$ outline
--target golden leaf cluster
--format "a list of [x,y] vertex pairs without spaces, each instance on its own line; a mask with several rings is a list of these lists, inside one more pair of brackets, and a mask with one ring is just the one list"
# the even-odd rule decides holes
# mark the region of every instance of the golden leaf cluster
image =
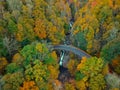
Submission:
[[87,59],[86,57],[82,57],[81,63],[79,65],[78,63],[77,70],[80,70],[83,66],[84,68],[85,63]]
[[0,73],[3,72],[3,71],[5,67],[8,63],[5,57],[1,57],[0,60]]
[[20,87],[20,90],[38,90],[40,89],[36,86],[34,81],[24,81],[23,83],[23,87]]

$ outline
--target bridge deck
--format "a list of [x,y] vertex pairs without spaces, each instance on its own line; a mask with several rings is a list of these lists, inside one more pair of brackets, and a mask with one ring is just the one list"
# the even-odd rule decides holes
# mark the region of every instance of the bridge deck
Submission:
[[84,57],[90,58],[92,56],[88,54],[82,50],[75,47],[71,45],[54,45],[53,48],[55,50],[63,50],[72,52],[82,58],[82,57],[86,56]]

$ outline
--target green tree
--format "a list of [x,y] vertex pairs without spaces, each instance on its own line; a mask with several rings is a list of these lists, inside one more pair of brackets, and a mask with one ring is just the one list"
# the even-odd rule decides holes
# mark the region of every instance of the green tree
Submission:
[[111,62],[112,58],[113,59],[120,54],[120,50],[119,45],[120,45],[120,41],[119,37],[115,39],[114,39],[106,44],[103,48],[101,52],[101,57],[103,57],[106,62]]

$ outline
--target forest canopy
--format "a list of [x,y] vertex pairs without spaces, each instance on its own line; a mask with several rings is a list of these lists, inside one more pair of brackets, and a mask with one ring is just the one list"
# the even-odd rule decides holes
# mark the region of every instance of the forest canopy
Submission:
[[[0,0],[0,90],[89,90],[119,90],[120,88],[120,35],[120,0]],[[69,51],[61,50],[54,50],[53,46],[62,45],[66,48],[66,46],[71,46],[79,51],[74,51],[72,54],[72,49],[69,49]],[[86,56],[89,55],[89,59],[81,54],[81,57],[78,57],[74,52],[79,53],[85,53]],[[61,67],[61,60],[63,64]]]

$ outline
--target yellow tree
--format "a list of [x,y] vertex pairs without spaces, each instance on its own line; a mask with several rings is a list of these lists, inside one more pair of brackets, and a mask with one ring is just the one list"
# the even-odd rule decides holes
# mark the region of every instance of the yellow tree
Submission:
[[1,57],[0,60],[1,64],[0,62],[0,75],[4,70],[5,68],[8,63],[8,62],[5,57]]

